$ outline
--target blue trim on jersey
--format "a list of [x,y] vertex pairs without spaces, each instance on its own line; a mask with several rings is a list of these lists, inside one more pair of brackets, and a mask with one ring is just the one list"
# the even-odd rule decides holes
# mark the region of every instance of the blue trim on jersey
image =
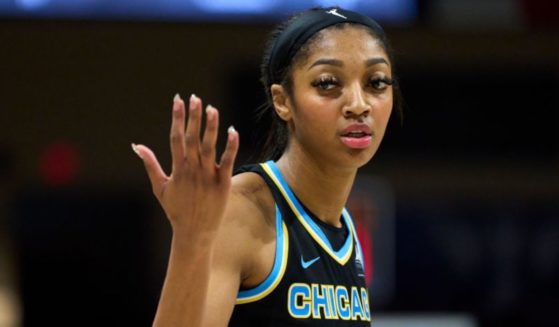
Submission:
[[352,233],[355,239],[357,253],[356,254],[356,258],[360,258],[361,262],[362,260],[364,274],[366,268],[364,263],[364,259],[362,250],[358,236],[357,231],[354,224],[353,219],[350,214],[345,207],[343,210],[343,214],[344,218],[350,227],[352,231]]
[[288,233],[287,228],[282,219],[281,213],[276,204],[275,208],[276,214],[276,244],[274,264],[271,272],[263,282],[254,288],[240,291],[238,292],[236,304],[242,304],[256,301],[261,299],[271,293],[279,283],[284,274],[288,258]]
[[303,225],[309,233],[333,258],[341,264],[345,264],[351,255],[351,252],[353,248],[353,239],[354,229],[351,228],[351,219],[344,207],[342,214],[346,225],[350,231],[342,247],[337,251],[334,250],[329,240],[321,229],[307,213],[292,192],[290,188],[284,179],[276,163],[270,160],[263,164],[265,171],[269,171],[273,174],[272,178],[277,182],[276,184],[280,189],[295,212],[294,212]]

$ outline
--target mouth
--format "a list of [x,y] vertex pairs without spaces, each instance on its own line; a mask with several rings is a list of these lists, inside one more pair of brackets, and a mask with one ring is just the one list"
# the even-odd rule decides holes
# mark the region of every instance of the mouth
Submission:
[[353,131],[351,132],[345,133],[340,136],[342,137],[355,138],[359,138],[370,137],[371,135],[371,133],[370,132],[360,131]]
[[368,147],[372,144],[373,135],[368,126],[364,125],[352,125],[345,129],[340,135],[341,142],[348,147],[354,149],[363,149]]

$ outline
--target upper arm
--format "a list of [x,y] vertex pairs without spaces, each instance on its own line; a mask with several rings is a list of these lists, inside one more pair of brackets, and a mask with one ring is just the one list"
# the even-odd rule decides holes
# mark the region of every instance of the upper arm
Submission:
[[233,193],[229,202],[222,225],[220,227],[214,248],[210,272],[210,278],[204,316],[204,326],[227,326],[235,305],[237,294],[255,248],[259,247],[257,239],[252,236],[255,228],[260,228],[253,223],[258,221],[258,216],[261,211],[254,203],[246,199],[245,196]]

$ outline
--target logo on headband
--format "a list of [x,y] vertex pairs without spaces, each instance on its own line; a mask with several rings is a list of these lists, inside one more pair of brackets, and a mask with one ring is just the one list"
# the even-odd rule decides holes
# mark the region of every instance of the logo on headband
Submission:
[[340,17],[344,19],[347,19],[347,17],[346,17],[341,14],[337,12],[337,8],[333,8],[335,9],[332,9],[328,11],[326,11],[326,13],[334,15]]

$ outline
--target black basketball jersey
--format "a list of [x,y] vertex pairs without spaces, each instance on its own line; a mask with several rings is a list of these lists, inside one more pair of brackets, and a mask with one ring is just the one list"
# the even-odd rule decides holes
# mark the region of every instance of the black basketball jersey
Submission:
[[370,326],[371,320],[368,292],[365,284],[362,254],[354,225],[348,211],[344,208],[341,221],[348,232],[340,248],[334,248],[318,223],[310,215],[292,192],[272,160],[262,164],[241,167],[241,172],[251,171],[257,173],[263,177],[270,189],[276,203],[276,243],[275,258],[272,271],[262,283],[251,289],[239,289],[236,303],[229,326]]

